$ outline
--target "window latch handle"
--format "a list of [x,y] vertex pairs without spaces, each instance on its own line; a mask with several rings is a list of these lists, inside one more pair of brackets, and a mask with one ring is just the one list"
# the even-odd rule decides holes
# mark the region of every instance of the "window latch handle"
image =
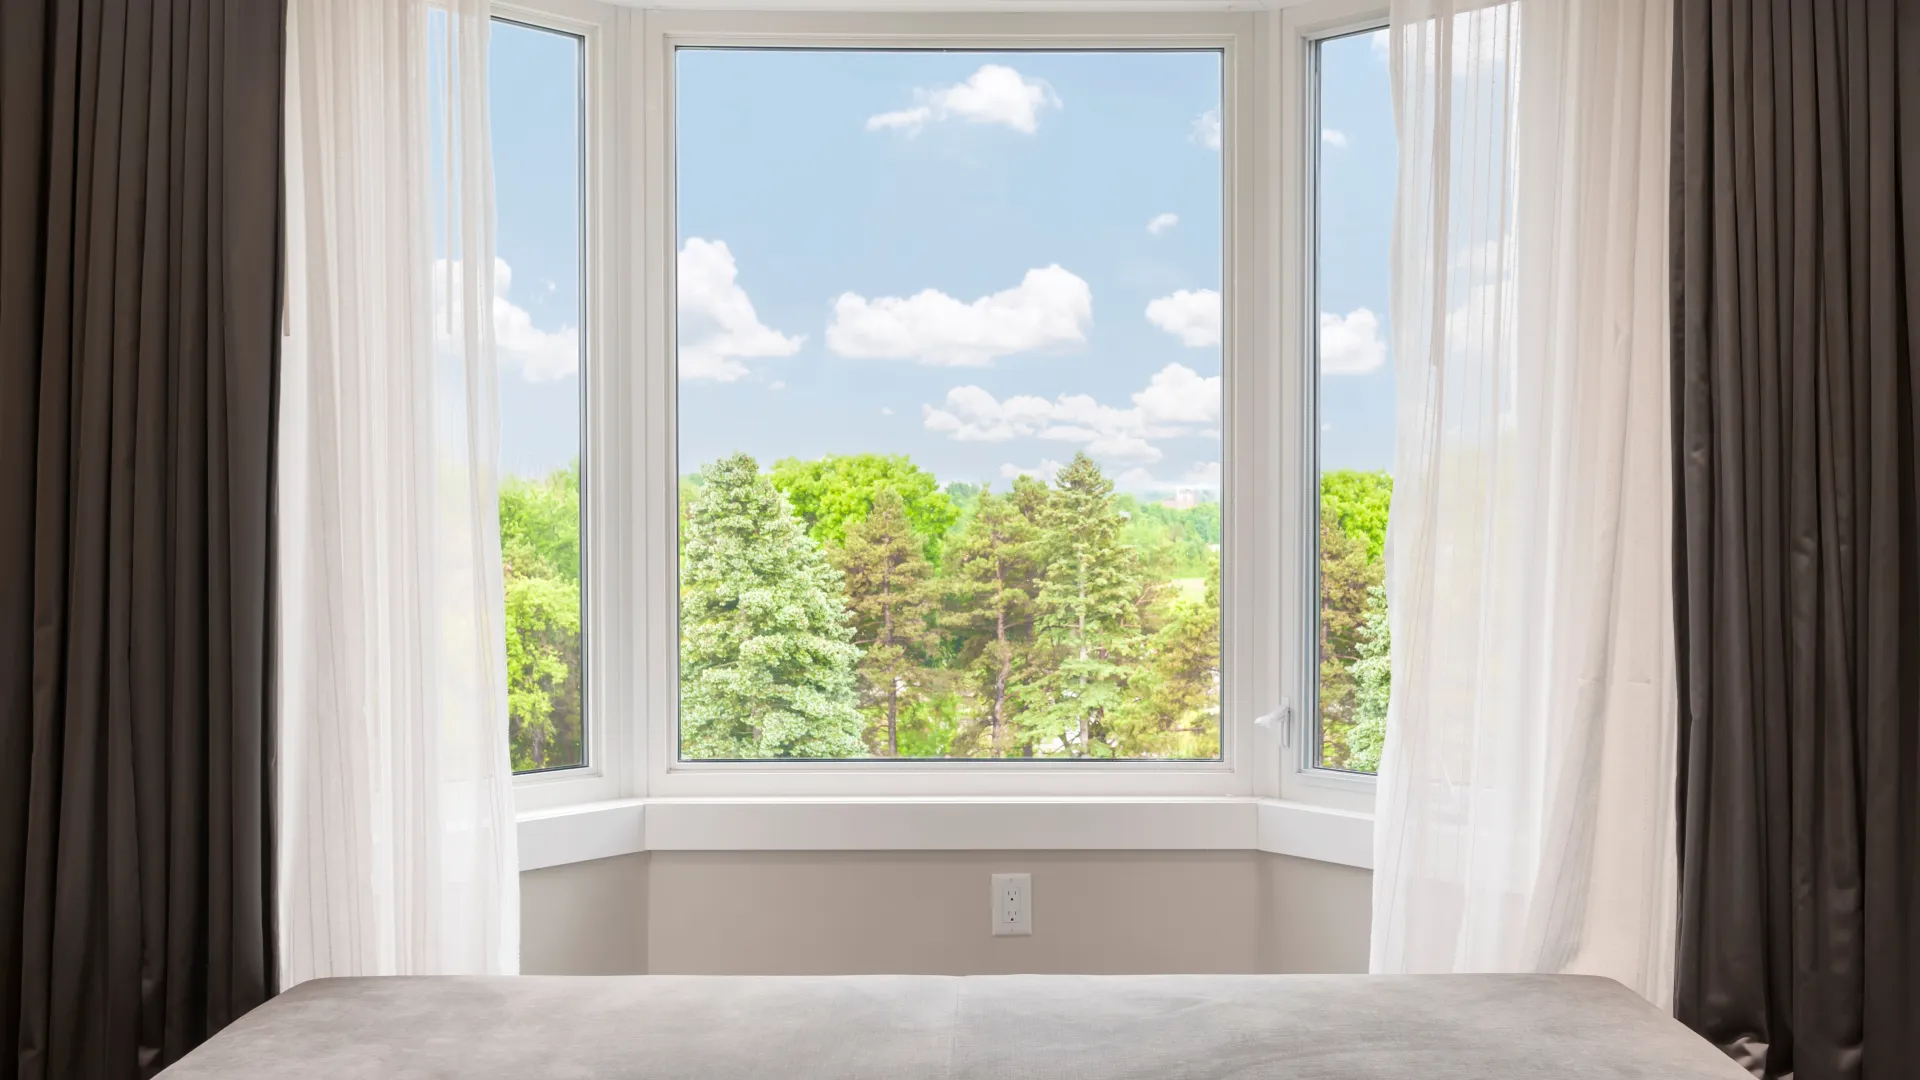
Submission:
[[1259,726],[1278,730],[1283,748],[1290,748],[1292,744],[1292,732],[1294,711],[1290,700],[1283,700],[1279,708],[1275,711],[1256,718],[1255,723]]

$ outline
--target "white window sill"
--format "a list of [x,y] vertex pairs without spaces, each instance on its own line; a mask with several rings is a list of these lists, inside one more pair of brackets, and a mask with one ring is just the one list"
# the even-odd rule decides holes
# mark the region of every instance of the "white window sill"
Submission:
[[1372,865],[1372,817],[1365,814],[1276,799],[1222,797],[1098,798],[767,798],[625,799],[522,813],[517,822],[522,871],[646,851],[1237,850],[1254,850],[1366,868]]

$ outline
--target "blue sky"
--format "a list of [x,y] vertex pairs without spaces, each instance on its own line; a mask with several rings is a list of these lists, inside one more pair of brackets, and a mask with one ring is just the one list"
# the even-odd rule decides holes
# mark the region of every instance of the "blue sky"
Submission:
[[[909,454],[944,480],[992,481],[1088,450],[1126,487],[1147,495],[1218,483],[1222,226],[1219,57],[1211,52],[1039,53],[682,50],[676,75],[681,374],[681,472],[740,449],[762,460],[866,451]],[[577,44],[563,36],[497,23],[491,52],[499,256],[511,269],[496,319],[501,326],[503,467],[511,473],[544,472],[578,453],[580,228]],[[1386,272],[1394,157],[1385,63],[1363,36],[1326,45],[1322,200],[1323,468],[1391,465],[1391,377],[1385,359]]]

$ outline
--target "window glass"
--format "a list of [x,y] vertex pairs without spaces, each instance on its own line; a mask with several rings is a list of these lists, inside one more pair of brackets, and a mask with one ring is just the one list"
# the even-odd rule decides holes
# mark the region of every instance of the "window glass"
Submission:
[[1385,30],[1332,38],[1317,45],[1317,246],[1316,295],[1319,597],[1318,626],[1318,762],[1322,767],[1368,773],[1378,770],[1391,677],[1383,553],[1392,482],[1395,430],[1394,390],[1386,323],[1396,150],[1386,53]]
[[583,264],[582,260],[583,42],[575,36],[496,19],[492,27],[489,76],[496,210],[495,324],[500,372],[500,502],[511,757],[516,773],[585,765],[581,517]]
[[1207,759],[1219,756],[1223,194],[1220,54],[1216,51],[998,52],[683,48],[677,52],[675,114],[680,635],[679,748],[682,759]]

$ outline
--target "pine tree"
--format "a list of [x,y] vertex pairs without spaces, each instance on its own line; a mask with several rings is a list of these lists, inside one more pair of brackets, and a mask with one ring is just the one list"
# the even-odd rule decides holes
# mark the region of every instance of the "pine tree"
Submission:
[[1010,688],[1016,662],[1030,640],[1037,566],[1034,552],[1036,529],[1009,497],[980,492],[973,513],[949,558],[954,615],[948,622],[968,643],[961,658],[971,669],[986,701],[987,752],[992,756],[1005,756],[1012,741]]
[[1180,602],[1152,638],[1148,657],[1136,667],[1129,689],[1133,691],[1129,707],[1115,721],[1122,745],[1133,754],[1160,757],[1213,757],[1219,753],[1220,618],[1219,567],[1217,556],[1209,566],[1202,600]]
[[1053,489],[1041,509],[1046,565],[1036,604],[1038,637],[1054,651],[1049,668],[1030,679],[1023,695],[1031,706],[1022,726],[1049,739],[1058,738],[1074,756],[1114,756],[1114,747],[1101,728],[1104,718],[1125,704],[1129,664],[1140,643],[1137,601],[1144,585],[1133,551],[1120,538],[1126,520],[1116,505],[1112,483],[1083,452],[1058,472]]
[[903,499],[889,488],[875,493],[871,511],[845,528],[845,542],[836,551],[853,617],[855,640],[863,652],[857,668],[864,698],[884,719],[884,739],[875,738],[889,756],[899,756],[899,717],[904,694],[937,637],[930,623],[935,597],[931,585],[932,568],[924,553],[924,540],[914,531]]
[[1351,668],[1356,685],[1356,703],[1354,724],[1347,737],[1349,756],[1346,767],[1357,771],[1377,773],[1384,741],[1391,684],[1391,633],[1384,584],[1369,588],[1366,613],[1356,650],[1359,658]]
[[841,588],[841,577],[793,516],[785,500],[747,454],[737,454],[706,467],[703,486],[687,510],[681,566],[681,751],[691,758],[853,757],[865,754],[854,682],[858,657]]

